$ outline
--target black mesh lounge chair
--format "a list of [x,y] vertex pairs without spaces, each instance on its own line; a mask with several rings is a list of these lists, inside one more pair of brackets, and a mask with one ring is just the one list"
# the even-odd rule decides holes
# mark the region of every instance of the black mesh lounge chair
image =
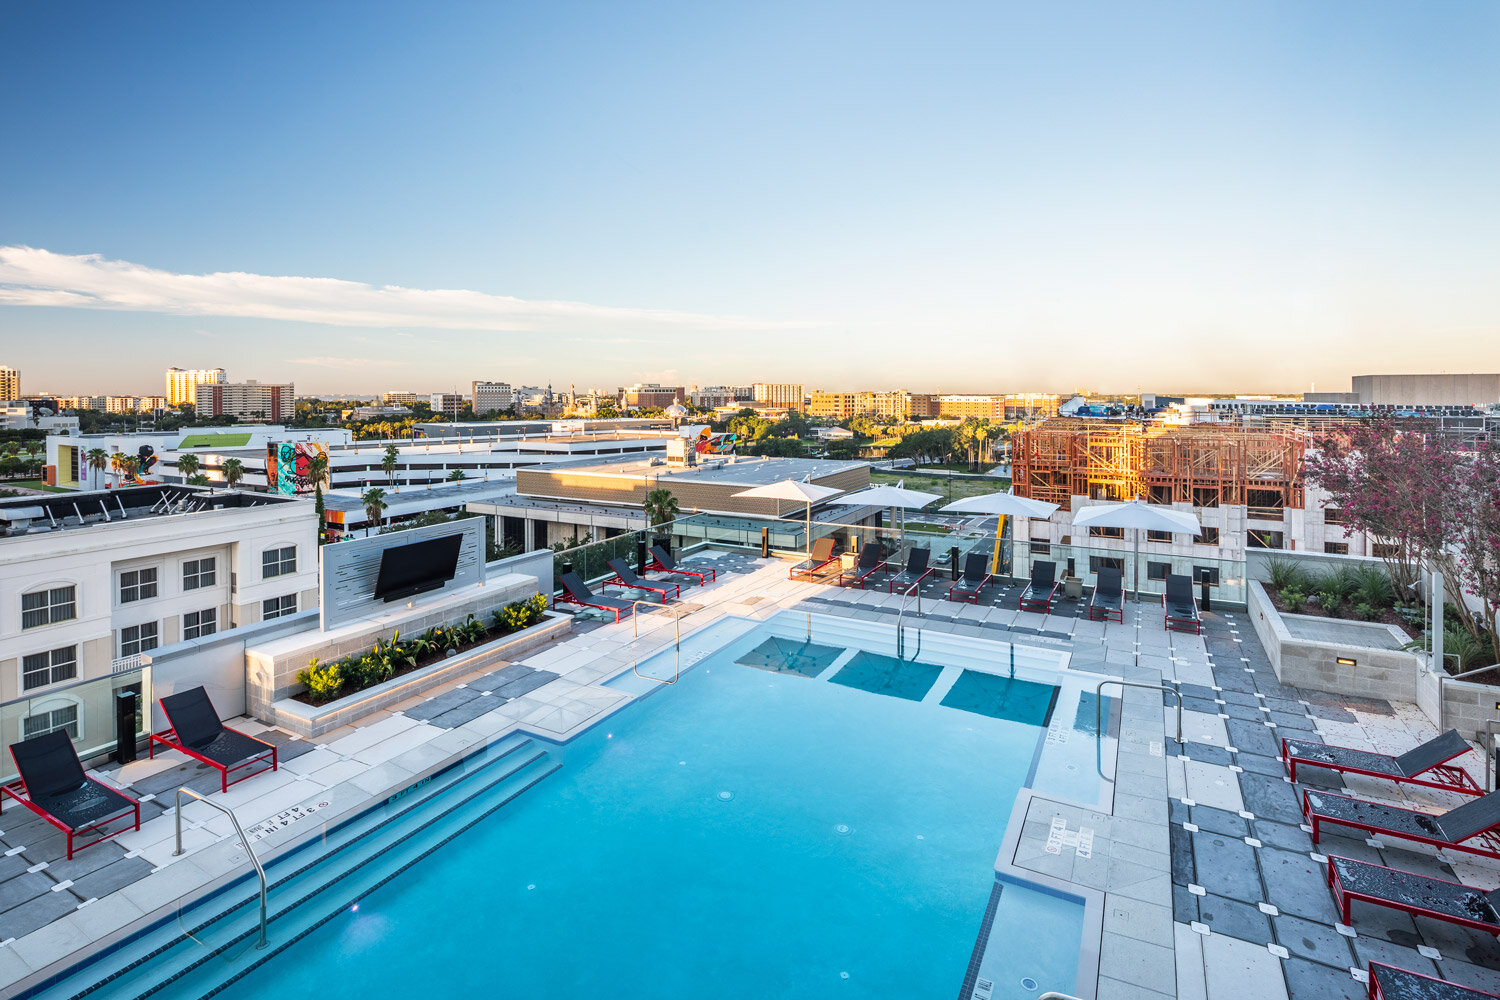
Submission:
[[789,572],[789,579],[816,580],[834,559],[835,538],[825,537],[813,542],[810,549],[809,558],[792,566]]
[[701,571],[697,571],[681,568],[676,562],[673,556],[660,546],[654,545],[649,548],[652,556],[652,562],[649,568],[667,573],[692,576],[698,579],[701,586],[716,579],[716,569],[707,566]]
[[916,589],[925,578],[935,571],[929,566],[930,548],[912,548],[908,554],[906,569],[888,581],[888,593],[899,589],[907,595]]
[[949,587],[947,599],[951,601],[963,601],[977,604],[982,590],[992,580],[992,574],[988,573],[989,558],[984,552],[970,552],[965,559],[964,569],[961,578]]
[[1201,619],[1193,592],[1191,577],[1179,574],[1168,574],[1165,578],[1165,592],[1162,599],[1165,629],[1186,632],[1201,633]]
[[602,595],[596,595],[577,577],[576,573],[561,573],[559,578],[564,590],[563,595],[555,599],[555,603],[568,603],[613,612],[617,624],[623,615],[631,613],[633,607],[630,602]]
[[1387,837],[1403,839],[1469,853],[1500,859],[1500,792],[1492,792],[1437,815],[1320,791],[1303,789],[1303,808],[1305,817],[1312,828],[1312,840],[1316,845],[1324,826],[1341,826]]
[[603,581],[602,586],[612,585],[659,593],[664,604],[674,597],[680,596],[680,586],[675,583],[648,580],[637,575],[624,558],[614,558],[606,562],[615,575]]
[[1484,892],[1475,887],[1361,861],[1330,855],[1328,859],[1328,883],[1344,924],[1351,925],[1351,904],[1357,901],[1427,917],[1494,934],[1500,935],[1500,914],[1495,907],[1500,900],[1500,889]]
[[[10,751],[20,776],[20,790],[13,786],[0,786],[0,804],[8,795],[64,833],[67,839],[66,856],[70,861],[76,851],[111,838],[130,829],[140,830],[140,807],[137,801],[87,776],[65,730],[54,731],[11,745]],[[120,820],[129,823],[109,833],[106,829]],[[75,845],[75,837],[95,835],[94,839]]]
[[872,541],[864,545],[860,551],[856,565],[848,570],[841,571],[837,583],[841,585],[849,585],[863,588],[868,578],[875,573],[886,568],[883,545],[879,542]]
[[1379,963],[1371,962],[1368,966],[1368,997],[1372,1000],[1487,1000],[1494,1000],[1494,994]]
[[1123,623],[1123,591],[1121,570],[1113,567],[1100,567],[1096,574],[1096,583],[1089,605],[1089,620],[1111,620]]
[[1031,580],[1019,599],[1020,610],[1050,613],[1051,605],[1059,586],[1055,579],[1057,564],[1052,561],[1034,561],[1032,565]]
[[1470,751],[1470,747],[1458,732],[1452,729],[1399,756],[1392,756],[1287,737],[1282,740],[1282,757],[1288,768],[1291,780],[1296,782],[1298,767],[1312,767],[1387,779],[1397,782],[1458,792],[1471,795],[1482,795],[1483,791],[1463,768],[1446,763]]
[[278,769],[278,751],[275,745],[224,726],[203,686],[160,698],[159,702],[171,728],[163,733],[151,735],[148,741],[149,756],[153,757],[156,744],[178,750],[221,772],[221,791],[226,792],[229,785],[266,771]]

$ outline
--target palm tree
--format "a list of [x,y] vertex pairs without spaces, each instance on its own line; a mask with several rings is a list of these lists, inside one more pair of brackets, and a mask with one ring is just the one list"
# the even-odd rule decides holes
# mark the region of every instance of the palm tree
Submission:
[[373,487],[362,494],[361,498],[368,519],[378,528],[381,523],[381,514],[387,507],[384,498],[386,494],[384,490],[378,487]]
[[201,486],[209,486],[210,482],[206,474],[198,473],[187,478],[186,482],[188,485]]
[[466,479],[466,476],[463,470],[455,468],[456,469],[451,470],[447,478],[448,481],[461,481]]
[[658,488],[648,492],[643,506],[649,525],[653,529],[673,521],[680,515],[679,501],[669,489]]
[[112,471],[116,476],[116,483],[117,487],[123,482],[123,478],[127,456],[122,452],[117,451],[110,456],[110,466]]
[[244,470],[242,461],[236,458],[231,458],[224,461],[221,469],[226,483],[230,488],[234,488],[243,478]]
[[389,481],[393,481],[393,474],[400,460],[400,452],[398,446],[393,443],[386,446],[383,457],[381,461],[381,467],[385,472]]
[[110,458],[108,454],[103,448],[96,447],[86,452],[86,466],[95,473],[95,483],[97,487],[97,474],[103,471],[110,464]]
[[326,453],[319,451],[310,456],[308,460],[308,477],[314,486],[315,494],[315,513],[317,521],[319,544],[325,542],[325,503],[322,490],[329,477],[329,463]]
[[177,470],[179,474],[183,476],[185,480],[190,479],[199,471],[199,461],[195,454],[189,453],[179,455],[177,462]]
[[122,463],[122,471],[125,479],[136,480],[140,464],[140,460],[136,457],[132,456],[125,456]]

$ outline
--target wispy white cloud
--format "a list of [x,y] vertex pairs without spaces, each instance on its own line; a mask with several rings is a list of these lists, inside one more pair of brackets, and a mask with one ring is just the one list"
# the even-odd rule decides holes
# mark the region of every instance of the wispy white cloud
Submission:
[[0,247],[0,305],[48,306],[200,316],[243,317],[369,328],[411,327],[462,330],[577,333],[622,337],[684,331],[714,332],[795,329],[806,324],[761,321],[743,317],[701,315],[662,309],[621,308],[560,301],[533,301],[463,289],[422,289],[374,285],[338,279],[225,272],[197,275],[175,273],[95,255],[69,255],[23,246]]

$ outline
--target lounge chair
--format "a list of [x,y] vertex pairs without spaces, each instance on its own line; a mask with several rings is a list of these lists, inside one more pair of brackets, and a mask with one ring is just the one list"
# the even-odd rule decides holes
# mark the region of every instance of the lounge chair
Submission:
[[1051,561],[1033,561],[1032,566],[1031,579],[1019,599],[1020,610],[1025,611],[1029,610],[1050,613],[1051,605],[1059,586],[1056,580],[1057,563]]
[[1097,570],[1095,587],[1089,603],[1089,620],[1117,621],[1123,624],[1123,594],[1122,573],[1119,568],[1103,566]]
[[[76,851],[111,838],[129,829],[140,830],[140,807],[137,801],[87,776],[65,730],[54,731],[10,745],[10,751],[20,776],[20,792],[14,786],[0,786],[0,804],[8,795],[67,835],[66,857],[71,861]],[[122,819],[131,823],[106,834],[105,828]],[[86,834],[100,834],[93,839],[75,846],[75,838]]]
[[695,571],[679,567],[671,554],[664,550],[661,546],[654,545],[649,548],[653,559],[649,569],[675,574],[692,576],[698,578],[701,586],[716,579],[716,569],[707,566],[701,571]]
[[1472,886],[1333,855],[1328,856],[1328,879],[1330,888],[1344,924],[1351,925],[1351,903],[1358,901],[1447,922],[1500,936],[1500,889],[1484,892]]
[[1305,817],[1312,828],[1312,841],[1317,844],[1324,826],[1339,826],[1384,836],[1500,859],[1500,792],[1492,792],[1437,815],[1310,789],[1303,789],[1303,809]]
[[1162,604],[1164,612],[1164,625],[1167,630],[1201,633],[1201,619],[1193,592],[1191,577],[1179,574],[1168,574],[1165,578],[1165,592],[1162,598]]
[[[201,686],[158,699],[171,728],[163,733],[150,735],[148,742],[148,755],[153,758],[156,744],[178,750],[221,772],[221,791],[226,792],[229,785],[266,771],[278,770],[278,751],[275,745],[224,726],[205,689]],[[231,782],[229,774],[240,772]]]
[[909,551],[906,568],[888,581],[888,592],[893,592],[899,588],[904,594],[908,594],[918,587],[923,580],[935,571],[929,566],[930,548],[913,548]]
[[1372,1000],[1483,1000],[1496,998],[1495,994],[1372,961],[1368,966],[1368,997]]
[[656,581],[648,580],[637,575],[624,558],[614,558],[606,562],[615,575],[603,581],[602,586],[612,585],[659,593],[664,604],[673,598],[680,597],[680,585],[664,581]]
[[837,581],[839,585],[857,586],[862,589],[867,579],[876,572],[886,568],[883,545],[879,542],[872,541],[862,546],[856,565],[848,570],[841,571]]
[[1397,782],[1481,796],[1484,792],[1463,768],[1446,763],[1470,751],[1470,747],[1458,732],[1452,729],[1399,756],[1392,756],[1288,737],[1282,739],[1282,759],[1286,763],[1291,781],[1296,781],[1298,766],[1329,769],[1333,771],[1387,779]]
[[834,551],[836,540],[831,537],[824,537],[812,542],[809,558],[792,566],[789,572],[789,579],[814,580],[835,558]]
[[568,603],[613,612],[616,624],[624,614],[629,614],[634,608],[630,602],[602,595],[596,595],[572,572],[560,574],[559,579],[565,593],[555,599],[555,603]]
[[982,552],[971,552],[966,556],[963,573],[959,580],[951,585],[946,598],[951,601],[963,601],[977,604],[982,590],[992,579],[992,574],[988,573],[989,556]]

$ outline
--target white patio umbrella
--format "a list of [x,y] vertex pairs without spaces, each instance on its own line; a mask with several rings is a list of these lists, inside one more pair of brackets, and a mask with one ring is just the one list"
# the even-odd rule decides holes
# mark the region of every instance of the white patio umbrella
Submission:
[[1139,603],[1139,547],[1141,530],[1150,530],[1201,535],[1201,526],[1195,514],[1159,505],[1150,505],[1137,501],[1092,505],[1074,512],[1073,521],[1074,528],[1095,527],[1111,527],[1135,530],[1134,545],[1133,588]]
[[894,513],[899,508],[902,512],[900,526],[899,542],[904,551],[904,510],[909,509],[922,509],[935,500],[941,498],[938,494],[904,488],[904,480],[900,480],[896,486],[884,485],[873,486],[845,496],[840,503],[886,507],[892,510],[892,523],[896,521]]
[[806,503],[806,541],[809,558],[811,545],[810,514],[811,504],[843,492],[836,488],[826,487],[810,483],[805,476],[802,481],[788,479],[732,494],[736,497],[757,498],[798,501]]
[[[945,512],[969,513],[1018,518],[1048,518],[1057,510],[1059,505],[1016,495],[1010,490],[961,499],[948,504],[940,509]],[[1003,525],[997,531],[990,566],[991,572],[999,572]]]

